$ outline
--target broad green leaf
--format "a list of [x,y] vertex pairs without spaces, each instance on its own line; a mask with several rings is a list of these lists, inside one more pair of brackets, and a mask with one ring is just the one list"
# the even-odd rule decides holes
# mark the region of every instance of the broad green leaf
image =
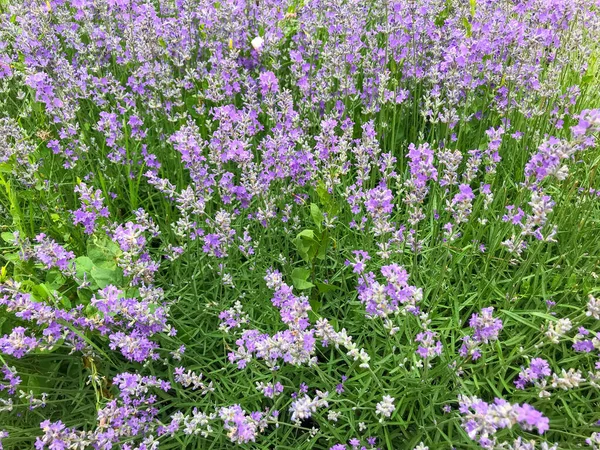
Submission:
[[72,308],[72,306],[71,302],[69,298],[63,295],[61,298],[61,302],[65,308],[70,309]]
[[314,298],[310,298],[309,301],[309,303],[313,312],[317,315],[322,305],[320,301],[319,300]]
[[0,173],[12,173],[13,169],[13,164],[10,161],[0,164]]
[[297,268],[293,269],[292,274],[291,273],[292,278],[298,278],[296,279],[306,280],[310,277],[311,271],[307,269],[303,268]]
[[299,253],[303,260],[309,263],[314,259],[317,254],[319,247],[319,242],[314,231],[310,229],[308,229],[300,232],[297,236],[294,242]]
[[14,244],[15,242],[15,238],[13,233],[7,232],[2,232],[0,235],[5,242],[10,244]]
[[15,263],[19,262],[20,261],[20,257],[18,252],[15,252],[11,253],[3,254],[2,257],[8,261]]
[[309,289],[315,286],[311,282],[307,281],[311,274],[310,270],[302,268],[295,268],[292,272],[292,280],[294,287],[300,290]]
[[97,238],[92,241],[88,242],[87,255],[93,262],[95,266],[107,269],[115,269],[117,257],[122,253],[118,245],[107,237],[103,237],[101,238]]
[[91,306],[90,303],[93,293],[90,289],[78,289],[77,292],[77,296],[81,302],[82,303]]
[[318,230],[321,231],[323,222],[324,220],[324,216],[323,214],[317,205],[313,203],[311,203],[310,208],[312,218]]
[[297,238],[299,238],[311,240],[316,240],[315,232],[311,229],[307,229],[302,231],[297,235]]
[[320,292],[324,294],[330,292],[340,289],[338,286],[317,281],[316,284],[315,282],[317,288]]
[[32,289],[32,292],[37,299],[44,300],[51,296],[51,290],[44,284],[37,284],[39,285],[35,285]]
[[94,266],[93,261],[89,257],[85,256],[81,256],[75,259],[75,264],[76,274],[77,278],[82,279],[85,273],[87,273],[88,279],[91,274],[91,271]]
[[102,289],[108,285],[119,285],[122,280],[122,276],[120,270],[112,269],[108,269],[96,266],[91,268],[91,275],[93,279],[101,289]]
[[52,290],[57,290],[65,283],[66,279],[59,270],[54,269],[47,272],[46,276],[46,280],[45,284]]
[[319,245],[317,255],[316,255],[318,259],[323,260],[325,259],[326,255],[327,247],[328,249],[330,239],[326,231],[325,230],[325,235],[322,239]]

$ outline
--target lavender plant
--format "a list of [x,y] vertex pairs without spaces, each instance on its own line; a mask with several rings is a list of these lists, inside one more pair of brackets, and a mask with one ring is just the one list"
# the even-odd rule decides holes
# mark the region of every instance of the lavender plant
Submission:
[[600,284],[600,186],[597,175],[600,159],[600,3],[596,0],[301,0],[0,0],[0,449],[290,449],[600,449]]

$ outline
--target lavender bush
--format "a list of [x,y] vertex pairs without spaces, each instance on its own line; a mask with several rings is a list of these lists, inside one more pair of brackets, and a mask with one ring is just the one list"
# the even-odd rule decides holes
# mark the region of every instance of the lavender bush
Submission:
[[517,450],[600,449],[600,142],[600,1],[594,0],[0,0],[0,449],[81,450],[228,449],[490,449]]

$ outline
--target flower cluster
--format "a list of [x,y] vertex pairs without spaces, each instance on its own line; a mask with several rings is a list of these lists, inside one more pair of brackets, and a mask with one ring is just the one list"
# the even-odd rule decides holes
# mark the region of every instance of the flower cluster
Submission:
[[236,343],[239,347],[234,351],[229,353],[229,360],[241,369],[245,367],[253,358],[262,359],[274,370],[278,368],[279,360],[292,365],[317,365],[317,359],[315,355],[317,339],[321,339],[324,346],[333,343],[338,349],[341,345],[348,350],[347,354],[355,360],[360,360],[361,364],[368,367],[369,357],[363,349],[359,349],[344,329],[337,333],[326,319],[320,319],[315,326],[311,326],[308,313],[311,309],[308,298],[302,296],[298,297],[293,294],[291,287],[283,282],[282,275],[277,271],[269,271],[265,278],[268,288],[275,291],[271,302],[279,309],[281,320],[289,329],[277,333],[272,336],[253,329],[244,331]]
[[240,444],[255,441],[258,434],[264,430],[267,424],[263,414],[259,412],[253,412],[248,415],[239,405],[219,409],[219,416],[224,422],[224,427],[227,432],[227,436],[232,442]]
[[394,398],[388,395],[384,395],[381,402],[377,403],[376,408],[376,414],[380,416],[380,422],[382,422],[387,418],[391,417],[395,409],[394,402]]
[[190,370],[185,371],[185,367],[177,367],[174,371],[174,380],[178,383],[185,387],[190,387],[191,385],[193,391],[200,389],[201,394],[205,395],[214,390],[213,381],[209,382],[208,384],[204,383],[202,374],[197,374]]
[[319,408],[328,408],[328,392],[323,392],[317,391],[315,397],[313,398],[306,394],[301,397],[297,397],[290,405],[291,420],[299,424],[303,420],[309,419],[312,415],[316,413]]
[[503,326],[502,320],[492,316],[494,307],[482,308],[480,315],[476,313],[471,316],[469,324],[473,331],[473,336],[468,335],[463,338],[463,343],[459,351],[460,355],[464,357],[469,357],[474,360],[480,359],[481,355],[480,345],[496,341]]
[[74,192],[78,193],[81,203],[80,208],[72,212],[73,216],[73,223],[76,225],[82,225],[86,234],[93,234],[97,227],[97,221],[103,218],[109,217],[109,213],[108,209],[104,204],[104,199],[102,195],[102,191],[98,189],[94,191],[93,187],[89,187],[83,181],[74,188]]
[[417,304],[422,298],[422,290],[408,284],[409,274],[405,269],[397,264],[392,264],[381,267],[381,273],[386,280],[386,284],[382,284],[376,281],[374,272],[369,272],[359,277],[357,289],[360,301],[365,305],[367,314],[373,316],[379,316],[386,320],[389,316],[404,312],[417,315],[419,311]]
[[530,431],[536,429],[539,434],[545,433],[549,428],[549,420],[529,404],[511,404],[497,397],[492,404],[475,397],[459,396],[459,408],[463,427],[471,439],[475,440],[484,448],[495,448],[499,444],[495,435],[499,429],[510,428],[518,424],[522,429]]

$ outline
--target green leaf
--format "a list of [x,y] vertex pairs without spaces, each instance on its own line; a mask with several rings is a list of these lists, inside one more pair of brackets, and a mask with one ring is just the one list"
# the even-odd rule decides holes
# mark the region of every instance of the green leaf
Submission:
[[318,230],[321,231],[323,222],[324,220],[324,216],[323,214],[317,205],[313,203],[311,203],[310,208],[312,218]]
[[312,240],[316,240],[316,237],[314,231],[311,229],[307,229],[302,231],[297,235],[297,238],[307,239]]
[[326,231],[323,233],[326,233],[321,240],[320,244],[319,245],[317,255],[316,255],[318,259],[323,260],[324,260],[326,256],[326,252],[329,245],[330,238]]
[[292,272],[292,278],[296,278],[302,280],[306,280],[310,277],[311,271],[307,269],[303,268],[294,268]]
[[93,293],[90,289],[78,289],[77,292],[77,297],[79,298],[80,302],[89,306],[91,306],[90,303]]
[[437,27],[440,28],[444,25],[446,20],[449,16],[449,10],[445,9],[439,13],[434,22]]
[[7,232],[2,232],[1,235],[0,235],[5,242],[10,244],[14,244],[15,242],[15,238],[13,233]]
[[94,266],[93,261],[89,257],[85,256],[81,256],[75,259],[76,277],[82,279],[85,273],[91,276],[91,271]]
[[33,286],[32,291],[35,297],[41,300],[44,300],[50,297],[51,293],[51,290],[44,284],[40,284]]
[[322,305],[322,304],[319,300],[314,298],[310,298],[309,301],[309,303],[313,312],[317,315],[319,311]]
[[54,269],[47,272],[46,276],[46,280],[45,284],[52,290],[57,290],[65,283],[66,279],[59,270]]
[[293,278],[294,287],[299,290],[305,290],[310,289],[315,286],[311,282],[302,280],[294,279]]
[[594,80],[594,76],[589,74],[587,74],[582,77],[581,85],[586,85],[592,83]]
[[318,251],[319,247],[319,242],[316,238],[315,232],[311,229],[307,229],[300,232],[297,236],[294,242],[299,253],[303,260],[309,263],[313,260]]
[[337,215],[339,210],[337,203],[336,203],[323,182],[319,182],[316,189],[319,200],[325,211],[328,215],[332,217]]
[[69,298],[63,295],[61,299],[61,302],[64,307],[71,310],[72,306],[71,302]]
[[317,281],[316,284],[315,282],[317,288],[320,292],[324,294],[330,292],[341,289],[338,286]]
[[310,276],[311,272],[310,270],[302,268],[295,268],[292,272],[292,280],[294,287],[300,290],[310,289],[315,286],[311,282],[307,281]]
[[466,35],[467,37],[471,37],[472,35],[472,26],[468,19],[465,17],[463,17],[462,20],[463,25],[466,31]]
[[8,261],[15,263],[19,262],[20,261],[20,257],[18,252],[15,252],[11,253],[3,254],[2,257]]
[[122,275],[119,270],[102,268],[103,267],[93,266],[91,270],[91,275],[93,279],[101,289],[102,289],[108,285],[119,285],[122,280]]
[[321,204],[326,205],[330,203],[331,201],[331,196],[324,184],[323,182],[319,182],[316,189],[318,195],[320,200]]
[[107,237],[103,237],[101,238],[97,238],[92,241],[88,242],[87,252],[87,256],[92,260],[94,265],[106,269],[116,269],[116,258],[122,253],[118,245]]

